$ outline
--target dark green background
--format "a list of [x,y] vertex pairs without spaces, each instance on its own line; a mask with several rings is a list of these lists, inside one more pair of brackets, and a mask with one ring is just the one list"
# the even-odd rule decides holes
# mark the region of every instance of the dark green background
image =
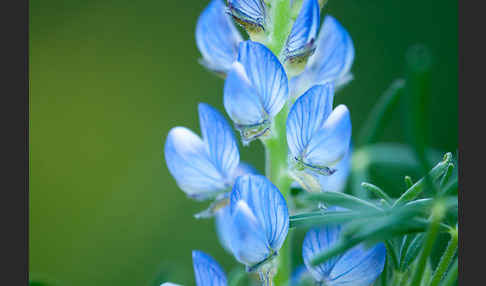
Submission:
[[[223,112],[222,99],[223,80],[209,73],[197,63],[199,54],[195,44],[194,34],[197,17],[208,2],[203,0],[181,1],[133,1],[117,0],[49,1],[31,0],[30,16],[30,273],[33,280],[48,281],[54,285],[156,285],[162,277],[188,285],[193,283],[191,249],[200,249],[212,254],[228,272],[235,262],[217,243],[212,220],[196,221],[192,215],[207,205],[188,200],[170,176],[163,158],[163,143],[170,128],[179,124],[198,130],[197,102],[208,102]],[[325,12],[331,13],[348,29],[354,41],[357,56],[353,68],[355,80],[340,93],[335,102],[347,104],[351,111],[354,134],[356,134],[377,98],[394,79],[404,74],[404,55],[410,44],[421,43],[427,45],[433,56],[432,90],[429,114],[430,145],[440,150],[455,152],[457,142],[457,1],[330,0]],[[403,115],[397,112],[382,136],[383,141],[404,141]],[[241,150],[243,159],[263,170],[263,149],[259,142]]]

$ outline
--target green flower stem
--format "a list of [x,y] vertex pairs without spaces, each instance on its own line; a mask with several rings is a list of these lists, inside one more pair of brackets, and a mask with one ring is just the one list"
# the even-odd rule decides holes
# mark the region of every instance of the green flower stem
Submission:
[[[274,119],[274,125],[272,129],[272,137],[263,141],[266,148],[266,175],[274,185],[276,185],[286,200],[290,211],[293,207],[293,202],[291,201],[290,188],[292,181],[288,174],[288,150],[286,138],[286,129],[285,125],[289,107],[285,106],[281,111]],[[279,252],[279,260],[277,272],[275,279],[275,285],[284,285],[289,279],[291,272],[291,256],[292,252],[291,248],[292,242],[292,232],[290,229],[286,240]]]
[[[266,151],[266,175],[274,185],[276,185],[286,200],[290,211],[293,207],[293,202],[291,201],[290,188],[292,181],[288,174],[288,150],[286,138],[286,120],[289,110],[289,104],[287,104],[274,119],[271,137],[263,141]],[[289,33],[292,25],[290,1],[286,0],[274,0],[270,11],[271,21],[268,33],[267,46],[277,57],[279,56]],[[291,260],[292,252],[291,248],[292,242],[292,231],[290,230],[284,244],[279,252],[279,260],[277,272],[274,278],[276,285],[285,285],[289,280],[292,269]]]
[[458,273],[458,259],[456,258],[447,275],[444,279],[444,282],[440,285],[443,286],[450,286],[457,285],[455,282],[457,281]]
[[457,229],[453,229],[455,230],[451,230],[450,235],[451,233],[451,238],[447,247],[443,255],[442,256],[438,266],[433,275],[432,281],[429,286],[437,286],[443,277],[448,268],[452,261],[456,252],[458,244],[458,234]]
[[431,219],[431,223],[427,231],[422,248],[421,252],[414,271],[411,281],[410,286],[417,286],[421,285],[422,280],[424,271],[428,260],[440,229],[440,224],[444,215],[446,210],[444,204],[441,202],[437,202],[432,209]]

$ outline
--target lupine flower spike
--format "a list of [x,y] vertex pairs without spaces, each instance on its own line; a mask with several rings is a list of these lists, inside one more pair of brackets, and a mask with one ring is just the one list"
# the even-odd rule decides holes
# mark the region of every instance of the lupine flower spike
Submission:
[[183,127],[176,127],[170,130],[166,140],[165,149],[165,157],[169,171],[175,179],[178,185],[189,197],[199,200],[219,197],[222,193],[231,191],[239,163],[239,154],[236,141],[230,126],[224,118],[222,114],[207,104],[199,103],[199,116],[202,139],[187,128]]
[[315,42],[320,22],[320,8],[317,0],[304,0],[298,16],[292,27],[291,31],[288,37],[283,50],[283,60],[286,66],[286,69],[289,75],[293,76],[299,74],[304,68],[310,55],[315,51]]
[[233,19],[243,27],[244,27],[252,40],[258,40],[263,38],[267,23],[267,9],[265,4],[263,0],[227,0],[228,8],[228,12],[232,15]]
[[205,67],[224,76],[230,70],[232,63],[236,60],[238,47],[238,43],[242,41],[242,37],[233,23],[230,16],[226,12],[226,7],[223,0],[212,0],[199,17],[196,28],[196,44],[203,57],[200,61]]
[[364,286],[368,286],[372,284],[382,272],[384,267],[386,256],[386,249],[383,243],[379,243],[369,248],[361,244],[354,247],[342,254],[330,259],[323,263],[312,267],[311,262],[315,255],[331,248],[336,245],[340,237],[341,229],[341,225],[329,225],[320,228],[312,229],[307,233],[304,239],[302,252],[304,262],[309,272],[320,285],[333,286],[343,285]]
[[289,215],[286,201],[278,189],[267,179],[263,176],[259,175],[246,175],[237,178],[233,190],[231,194],[229,210],[225,215],[226,217],[222,222],[228,224],[222,228],[224,240],[237,260],[247,266],[248,271],[258,271],[261,275],[262,281],[269,281],[274,271],[274,260],[283,244],[287,235],[289,226]]
[[325,18],[316,41],[316,48],[313,54],[309,59],[303,72],[291,80],[290,84],[292,96],[297,97],[301,95],[312,86],[324,84],[330,82],[334,83],[337,89],[351,80],[352,76],[350,72],[354,58],[355,53],[353,43],[349,34],[346,30],[334,17],[327,15]]
[[224,105],[227,112],[241,134],[243,143],[247,144],[251,141],[261,136],[269,135],[273,117],[279,112],[286,103],[288,96],[288,80],[284,69],[275,55],[266,47],[259,43],[250,41],[240,42],[239,49],[238,59],[234,64],[226,79],[224,87]]
[[291,172],[293,176],[303,187],[309,191],[320,191],[321,188],[317,179],[319,175],[329,176],[333,174],[337,171],[336,165],[342,160],[348,151],[351,138],[351,122],[349,112],[346,106],[340,105],[333,110],[332,107],[334,93],[332,84],[314,86],[310,89],[295,102],[290,111],[287,120],[287,140],[290,153],[289,157]]

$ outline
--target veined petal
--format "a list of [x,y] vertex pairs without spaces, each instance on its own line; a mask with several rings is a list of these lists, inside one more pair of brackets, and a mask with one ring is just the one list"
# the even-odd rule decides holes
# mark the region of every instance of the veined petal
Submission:
[[349,175],[351,166],[351,158],[352,150],[351,146],[344,156],[342,160],[334,166],[335,171],[332,175],[328,176],[318,175],[318,179],[322,189],[322,191],[327,191],[340,192],[344,191],[346,185],[346,181]]
[[341,230],[341,225],[329,225],[322,227],[309,230],[304,239],[302,248],[302,252],[304,263],[311,274],[317,281],[324,281],[330,274],[340,257],[339,255],[323,263],[316,266],[311,266],[312,259],[318,254],[334,246],[338,242]]
[[349,147],[351,136],[351,121],[349,111],[346,106],[340,105],[335,108],[326,121],[320,131],[313,135],[309,142],[302,158],[304,163],[312,167],[321,168],[330,167],[334,165],[343,158]]
[[263,0],[227,0],[229,10],[234,19],[245,28],[246,28],[249,33],[256,32],[260,31],[265,29],[266,15],[266,9]]
[[235,62],[225,81],[224,88],[224,98],[223,98],[225,109],[230,117],[236,125],[248,126],[261,124],[263,122],[268,119],[268,115],[265,110],[257,90],[250,83],[242,64],[238,62]]
[[334,95],[332,84],[328,84],[324,85],[317,85],[309,89],[305,94],[298,98],[290,110],[288,115],[286,124],[287,140],[290,152],[295,157],[300,158],[307,147],[314,134],[318,132],[323,127],[326,120],[329,116],[332,110],[333,99]]
[[350,286],[368,286],[372,284],[382,272],[384,267],[386,256],[386,248],[383,243],[379,243],[368,249],[364,245],[360,244],[343,254],[343,255],[334,266],[329,276],[329,285]]
[[343,26],[333,17],[328,14],[325,18],[317,39],[315,52],[309,59],[305,71],[294,80],[293,91],[296,97],[313,85],[329,82],[333,82],[336,84],[341,84],[345,83],[351,79],[350,71],[354,58],[355,51],[351,37]]
[[208,155],[205,143],[201,139],[201,138],[185,127],[176,127],[171,129],[167,137],[164,150],[166,163],[170,172],[175,179],[180,188],[190,196],[203,199],[212,193],[226,189],[225,179],[218,169],[213,163]]
[[265,231],[263,227],[255,216],[246,202],[241,200],[231,204],[232,220],[230,224],[230,235],[229,242],[231,250],[238,261],[248,266],[252,266],[268,258],[271,254],[270,246],[265,235]]
[[320,8],[317,0],[304,0],[300,11],[293,25],[290,33],[287,39],[284,49],[284,54],[285,60],[291,60],[297,57],[309,56],[315,49],[314,42],[316,38],[320,22]]
[[218,263],[210,256],[206,254],[201,251],[193,250],[192,252],[193,266],[195,275],[196,285],[199,286],[227,286],[227,279],[225,274]]
[[288,233],[289,221],[289,216],[286,201],[280,192],[266,177],[259,175],[246,175],[237,178],[230,198],[232,207],[237,202],[242,200],[247,203],[252,212],[264,230],[267,241],[272,250],[277,251],[280,249]]
[[256,42],[248,41],[240,43],[239,47],[238,60],[242,65],[249,81],[258,93],[258,95],[266,113],[272,118],[282,109],[288,97],[288,80],[284,69],[277,57],[264,45]]
[[198,106],[200,125],[202,136],[206,144],[209,157],[213,164],[228,181],[232,179],[233,174],[238,166],[239,162],[239,154],[237,144],[232,131],[231,127],[221,113],[209,105],[201,102]]
[[232,21],[230,17],[226,12],[226,8],[223,0],[212,0],[199,17],[196,28],[196,44],[202,55],[202,63],[208,68],[217,72],[221,72],[226,73],[231,67],[232,63],[236,60],[238,47],[238,43],[242,41],[242,38]]

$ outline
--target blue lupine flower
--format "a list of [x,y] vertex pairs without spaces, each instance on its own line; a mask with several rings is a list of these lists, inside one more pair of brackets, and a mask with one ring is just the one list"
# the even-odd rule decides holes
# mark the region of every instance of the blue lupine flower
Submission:
[[250,41],[240,42],[238,57],[226,79],[224,89],[224,105],[227,112],[242,135],[242,140],[246,144],[254,139],[267,133],[270,128],[272,119],[282,108],[285,104],[288,97],[288,80],[284,69],[275,55],[266,47],[259,43]]
[[351,137],[351,122],[349,112],[345,105],[338,105],[334,110],[332,109],[333,97],[333,85],[330,84],[314,86],[303,95],[296,100],[289,113],[287,120],[287,138],[293,171],[300,171],[309,170],[314,173],[322,175],[332,175],[336,170],[336,164],[343,159],[349,148]]
[[320,8],[317,0],[304,0],[302,7],[293,25],[284,47],[283,54],[284,60],[294,64],[302,63],[305,65],[306,59],[315,51],[315,42],[320,22]]
[[210,256],[206,254],[201,251],[193,250],[192,252],[193,266],[195,275],[196,285],[199,286],[227,286],[227,280],[226,276],[224,272],[218,263]]
[[342,192],[346,186],[346,182],[348,177],[350,173],[351,165],[351,159],[352,149],[350,146],[348,150],[341,161],[334,166],[336,171],[330,176],[325,176],[319,175],[318,177],[319,183],[323,191]]
[[180,188],[191,197],[197,199],[205,199],[213,197],[225,191],[229,191],[232,187],[239,162],[239,154],[236,141],[230,126],[221,114],[217,110],[206,104],[200,103],[198,107],[199,113],[200,127],[203,139],[198,136],[188,129],[184,127],[176,127],[171,129],[166,140],[165,149],[165,157],[168,168]]
[[160,285],[161,286],[182,286],[179,284],[177,284],[169,282],[166,282]]
[[266,22],[266,6],[263,0],[228,0],[227,2],[229,11],[237,23],[243,26],[251,36],[262,32],[265,30]]
[[319,253],[327,250],[335,246],[339,239],[341,231],[341,225],[330,225],[320,228],[312,229],[306,234],[303,244],[303,259],[307,268],[315,280],[327,286],[339,286],[343,285],[356,286],[368,286],[376,280],[383,270],[386,257],[386,249],[383,243],[379,243],[370,248],[366,247],[362,244],[357,245],[346,252],[314,267],[310,264],[315,255]]
[[246,175],[237,178],[231,194],[230,203],[230,209],[225,220],[229,225],[226,229],[227,243],[236,259],[251,268],[260,265],[274,257],[282,246],[288,232],[289,224],[289,215],[286,201],[280,192],[266,177],[259,175]]
[[354,58],[355,53],[353,43],[349,34],[345,29],[334,17],[327,15],[324,20],[316,42],[316,48],[314,53],[308,60],[305,70],[299,75],[293,78],[290,84],[293,96],[297,97],[314,85],[333,82],[337,89],[353,78],[350,71]]
[[232,21],[230,17],[226,12],[226,7],[223,0],[212,0],[199,17],[196,28],[196,44],[202,55],[201,63],[209,69],[219,73],[225,73],[230,70],[232,63],[237,59],[238,43],[242,41],[242,38]]

